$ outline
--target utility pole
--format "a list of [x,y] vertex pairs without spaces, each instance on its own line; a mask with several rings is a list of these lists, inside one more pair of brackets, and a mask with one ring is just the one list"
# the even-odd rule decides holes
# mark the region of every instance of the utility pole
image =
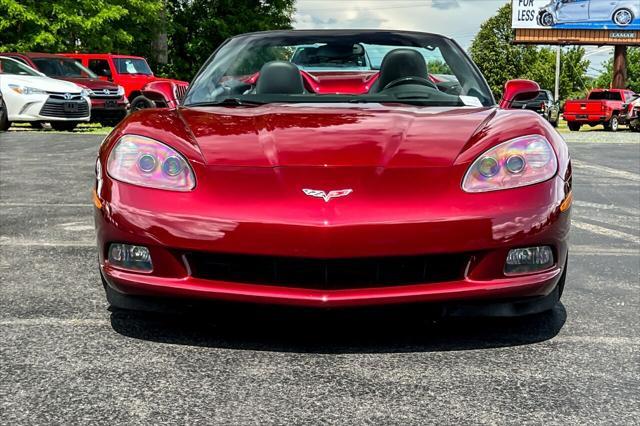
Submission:
[[561,56],[561,46],[557,45],[556,59],[555,82],[555,88],[554,97],[555,101],[559,101],[560,79]]

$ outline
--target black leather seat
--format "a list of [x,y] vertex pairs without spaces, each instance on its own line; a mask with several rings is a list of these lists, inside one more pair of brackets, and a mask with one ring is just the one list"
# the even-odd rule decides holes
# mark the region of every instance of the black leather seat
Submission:
[[428,78],[428,72],[426,63],[422,54],[413,49],[399,48],[391,51],[386,54],[382,61],[380,68],[379,78],[370,89],[370,93],[376,93],[382,91],[386,85],[395,80],[406,77],[418,77],[424,79]]
[[299,68],[293,63],[285,61],[272,61],[264,64],[261,69],[255,91],[256,94],[304,94],[304,86],[301,74]]

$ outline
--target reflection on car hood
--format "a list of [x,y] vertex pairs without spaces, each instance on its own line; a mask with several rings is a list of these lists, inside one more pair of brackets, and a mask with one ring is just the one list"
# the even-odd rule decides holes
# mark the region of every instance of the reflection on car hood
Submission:
[[283,105],[271,104],[252,108],[232,108],[216,107],[184,108],[179,111],[195,138],[207,164],[226,166],[354,166],[399,167],[450,166],[476,131],[496,110],[492,108],[470,108],[391,106],[375,104],[354,106],[345,104]]
[[93,90],[96,89],[104,89],[117,90],[118,86],[117,84],[107,81],[94,78],[72,77],[60,76],[55,79],[71,82],[75,84],[81,85]]
[[55,79],[49,77],[39,76],[28,76],[20,75],[2,74],[2,79],[5,80],[7,84],[16,84],[30,87],[49,92],[58,92],[79,93],[82,89],[75,84],[67,81]]

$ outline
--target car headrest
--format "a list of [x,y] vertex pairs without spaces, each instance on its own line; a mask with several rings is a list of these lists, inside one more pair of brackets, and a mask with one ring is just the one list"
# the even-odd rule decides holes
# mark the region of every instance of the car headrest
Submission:
[[301,74],[299,68],[293,63],[285,61],[272,61],[264,64],[261,69],[255,91],[256,94],[304,94],[304,86]]
[[427,66],[423,55],[416,50],[403,48],[399,48],[388,52],[383,59],[380,68],[379,77],[371,91],[376,92],[383,90],[386,85],[395,80],[405,77],[413,77],[428,78],[428,73]]

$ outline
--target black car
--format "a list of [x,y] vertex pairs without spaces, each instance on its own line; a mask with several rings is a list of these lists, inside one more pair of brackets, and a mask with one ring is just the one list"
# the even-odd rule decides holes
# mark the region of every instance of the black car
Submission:
[[10,124],[8,120],[8,114],[7,109],[2,96],[2,93],[0,93],[0,131],[7,131],[10,126]]
[[528,109],[536,112],[541,115],[555,127],[558,125],[560,114],[559,102],[555,101],[552,93],[547,90],[541,90],[538,96],[533,100],[525,102],[514,102],[512,106],[513,109]]

